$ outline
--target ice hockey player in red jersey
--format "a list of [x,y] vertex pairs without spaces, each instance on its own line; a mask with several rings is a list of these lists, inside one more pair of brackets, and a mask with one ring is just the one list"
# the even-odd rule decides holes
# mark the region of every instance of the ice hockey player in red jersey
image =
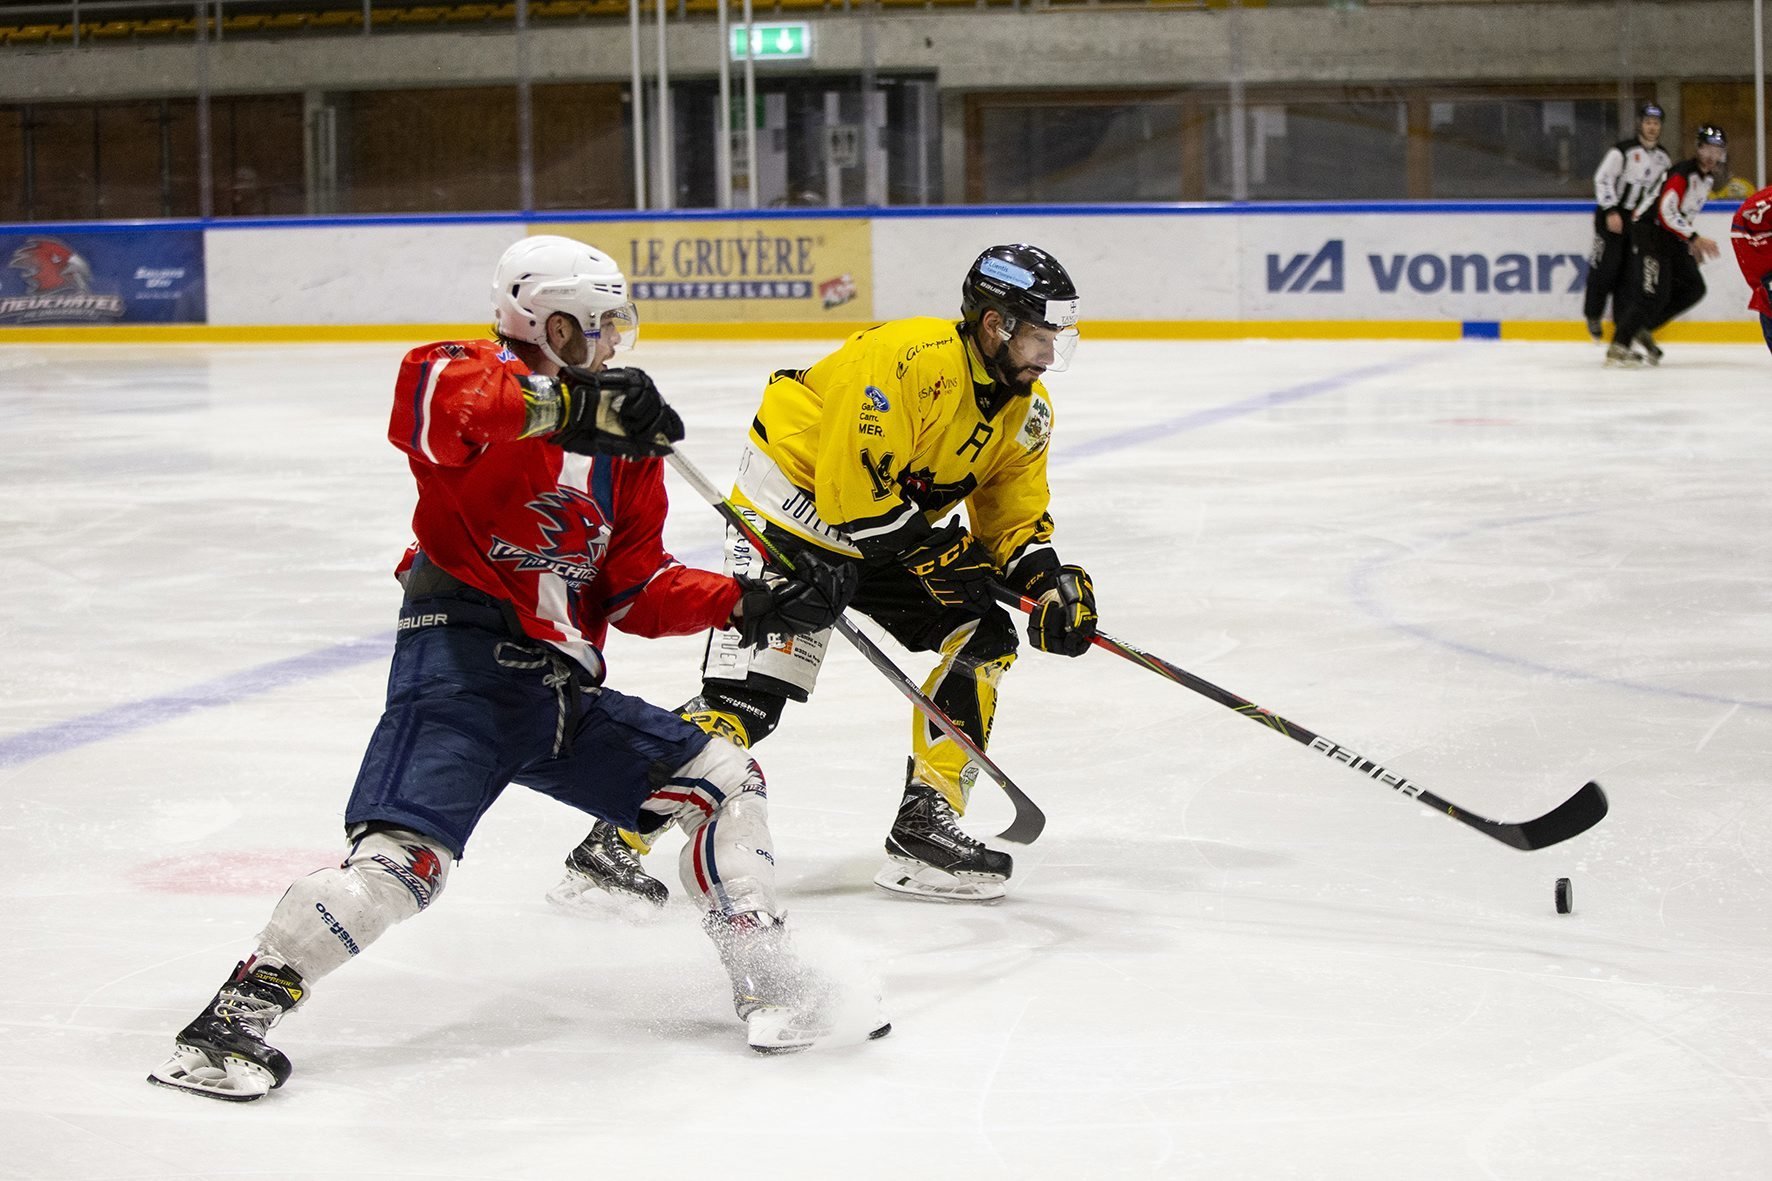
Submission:
[[680,420],[642,370],[605,368],[615,349],[631,345],[639,325],[622,273],[610,257],[573,239],[540,235],[516,242],[497,263],[492,291],[497,340],[432,343],[408,352],[396,381],[389,439],[407,454],[418,488],[414,543],[397,567],[404,593],[386,702],[345,810],[347,849],[341,862],[290,885],[252,949],[198,1016],[176,1035],[174,1053],[148,1080],[219,1099],[255,1100],[290,1077],[289,1059],[265,1040],[270,1027],[305,1000],[314,983],[437,899],[481,816],[513,779],[608,822],[635,828],[642,812],[666,816],[689,833],[679,871],[729,972],[750,1045],[763,1053],[805,1048],[827,1032],[828,986],[794,957],[777,897],[763,774],[746,752],[665,710],[606,686],[602,645],[610,626],[643,636],[681,635],[729,625],[759,638],[827,629],[855,590],[853,574],[817,560],[749,579],[683,567],[662,548],[665,499],[660,455],[684,435]]
[[1632,227],[1633,244],[1625,307],[1615,310],[1614,332],[1605,363],[1610,366],[1658,365],[1663,355],[1652,333],[1699,302],[1707,291],[1699,266],[1720,254],[1718,243],[1699,233],[1694,220],[1705,204],[1726,160],[1726,136],[1721,128],[1707,123],[1697,130],[1695,156],[1672,166],[1658,190],[1644,196]]
[[1762,332],[1768,346],[1772,350],[1772,185],[1751,195],[1742,202],[1733,219],[1731,230],[1732,243],[1742,275],[1752,290],[1749,307],[1759,315]]

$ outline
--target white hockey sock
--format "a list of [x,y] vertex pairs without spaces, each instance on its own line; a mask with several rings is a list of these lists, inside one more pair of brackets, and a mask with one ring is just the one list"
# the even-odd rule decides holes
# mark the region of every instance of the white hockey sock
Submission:
[[443,889],[454,855],[433,840],[407,830],[374,831],[356,839],[342,865],[318,871],[289,886],[259,938],[259,957],[290,966],[309,984],[341,966],[395,924],[425,909]]
[[718,737],[674,773],[669,782],[646,802],[647,811],[671,809],[687,839],[679,860],[679,876],[686,891],[700,899],[703,909],[727,916],[756,911],[778,916],[780,911],[775,892],[773,841],[769,828],[765,785],[759,766],[740,748]]

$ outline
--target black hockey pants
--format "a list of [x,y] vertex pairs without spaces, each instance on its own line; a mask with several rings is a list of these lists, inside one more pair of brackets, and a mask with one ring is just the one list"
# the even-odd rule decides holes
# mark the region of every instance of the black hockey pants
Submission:
[[1707,288],[1687,241],[1654,225],[1638,223],[1634,228],[1624,310],[1616,310],[1613,343],[1628,347],[1639,331],[1658,332],[1663,325],[1693,307],[1704,297]]
[[1628,276],[1627,264],[1630,256],[1629,219],[1626,215],[1625,231],[1615,234],[1608,231],[1605,225],[1606,211],[1596,209],[1593,241],[1584,300],[1584,318],[1591,320],[1603,319],[1609,299],[1612,303],[1614,319],[1618,317],[1625,301],[1622,287]]

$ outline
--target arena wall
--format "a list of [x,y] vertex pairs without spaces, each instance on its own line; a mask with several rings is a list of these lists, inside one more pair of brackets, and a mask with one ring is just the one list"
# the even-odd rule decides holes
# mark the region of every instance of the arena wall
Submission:
[[[949,208],[908,211],[774,211],[755,214],[593,215],[537,220],[508,215],[0,226],[0,340],[338,340],[471,333],[485,328],[490,265],[505,245],[528,232],[566,233],[596,243],[617,257],[633,282],[647,332],[668,338],[836,336],[880,319],[954,311],[960,278],[975,253],[994,242],[1026,240],[1047,246],[1071,269],[1084,299],[1086,333],[1108,337],[1481,337],[1584,340],[1579,314],[1593,216],[1586,202]],[[1700,216],[1704,232],[1724,244],[1724,256],[1703,269],[1710,290],[1702,303],[1665,333],[1671,339],[1760,341],[1727,241],[1730,206],[1714,206]]]

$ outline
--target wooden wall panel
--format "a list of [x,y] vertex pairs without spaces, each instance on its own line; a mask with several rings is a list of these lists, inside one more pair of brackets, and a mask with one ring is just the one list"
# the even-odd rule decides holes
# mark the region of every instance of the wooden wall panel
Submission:
[[170,164],[169,182],[165,198],[171,217],[194,217],[200,214],[198,175],[200,162],[197,131],[197,105],[194,99],[167,100],[163,110],[164,123],[162,130]]
[[214,206],[216,216],[261,216],[305,213],[303,102],[299,94],[256,96],[231,96],[217,101],[213,118],[215,131]]
[[1685,83],[1682,88],[1683,127],[1677,129],[1677,142],[1671,128],[1664,141],[1676,160],[1688,158],[1695,154],[1694,136],[1699,126],[1708,123],[1720,125],[1728,136],[1728,171],[1732,176],[1744,178],[1750,189],[1759,188],[1758,178],[1765,174],[1756,155],[1752,81]]
[[632,157],[627,132],[627,109],[621,84],[564,84],[538,86],[533,89],[533,111],[536,208],[548,209],[603,209],[632,208],[634,202]]
[[33,183],[29,213],[33,220],[67,220],[90,219],[98,215],[95,160],[94,108],[84,104],[38,104],[29,108],[33,157]]
[[166,216],[162,191],[161,106],[156,100],[102,105],[94,109],[97,140],[96,189],[96,215],[105,218],[154,218]]
[[25,163],[23,127],[24,107],[0,107],[0,221],[20,221],[25,217],[24,194],[24,171]]
[[341,157],[347,177],[341,184],[341,207],[346,212],[450,212],[511,210],[518,206],[515,92],[509,88],[474,88],[355,93],[350,97],[348,127],[341,130]]

